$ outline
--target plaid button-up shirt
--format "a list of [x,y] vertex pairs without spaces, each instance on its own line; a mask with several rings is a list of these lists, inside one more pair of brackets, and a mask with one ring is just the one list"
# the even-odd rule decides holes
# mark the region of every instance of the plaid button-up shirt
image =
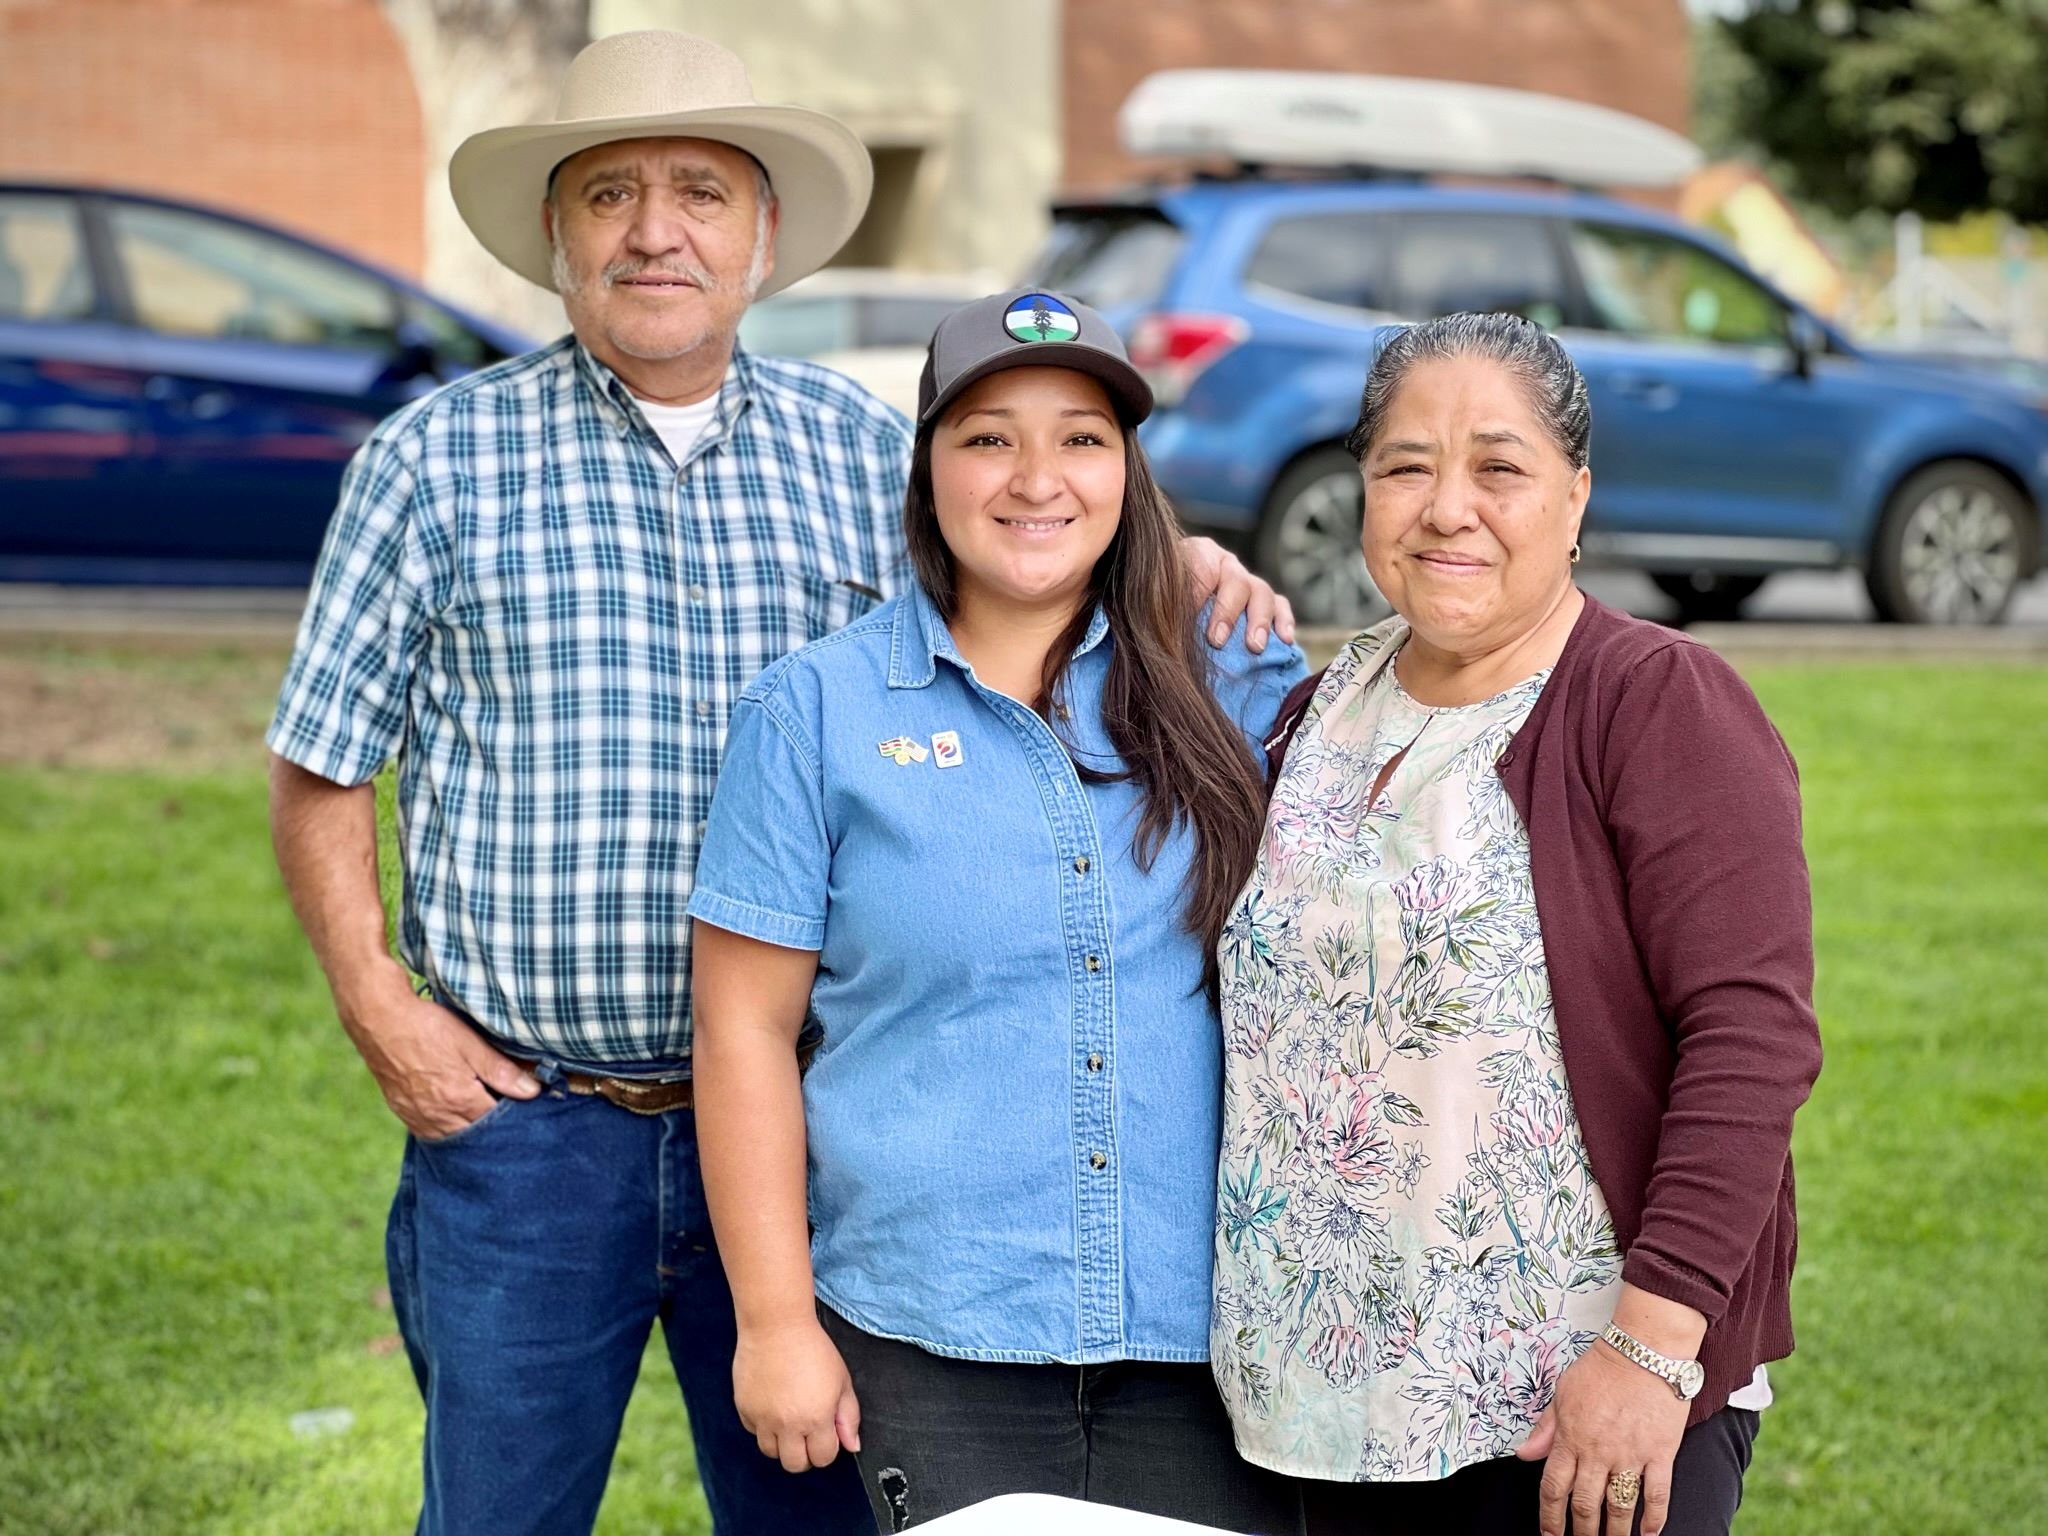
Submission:
[[912,429],[903,417],[842,377],[815,365],[735,354],[706,435],[678,466],[616,377],[569,339],[445,387],[381,424],[350,464],[267,741],[282,756],[331,782],[359,785],[395,755],[403,880],[402,956],[440,993],[512,1044],[590,1064],[686,1059],[690,1046],[688,898],[731,710],[750,680],[778,657],[852,620],[905,583],[901,516]]

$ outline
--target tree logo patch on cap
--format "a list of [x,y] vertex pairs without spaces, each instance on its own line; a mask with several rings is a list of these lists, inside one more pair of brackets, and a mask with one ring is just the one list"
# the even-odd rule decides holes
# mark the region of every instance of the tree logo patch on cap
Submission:
[[1079,322],[1071,309],[1048,294],[1035,293],[1020,298],[1007,309],[1004,316],[1004,326],[1013,339],[1022,342],[1070,342],[1078,336]]

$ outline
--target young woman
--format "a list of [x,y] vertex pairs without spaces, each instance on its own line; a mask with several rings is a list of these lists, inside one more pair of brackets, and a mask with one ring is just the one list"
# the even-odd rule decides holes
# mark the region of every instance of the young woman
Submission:
[[[1258,735],[1305,667],[1279,643],[1253,657],[1237,637],[1210,660],[1177,551],[1177,528],[1135,441],[1151,395],[1106,323],[1079,303],[1027,290],[972,303],[939,326],[926,368],[905,518],[915,589],[764,672],[737,709],[695,887],[696,1091],[706,1190],[738,1313],[735,1398],[763,1451],[795,1470],[855,1452],[881,1528],[891,1532],[1005,1492],[1054,1492],[1249,1531],[1294,1531],[1299,1516],[1281,1482],[1239,1461],[1206,1361],[1222,1057],[1210,983],[1224,913],[1254,859],[1262,804]],[[797,1044],[808,1019],[823,1036],[801,1079]]]

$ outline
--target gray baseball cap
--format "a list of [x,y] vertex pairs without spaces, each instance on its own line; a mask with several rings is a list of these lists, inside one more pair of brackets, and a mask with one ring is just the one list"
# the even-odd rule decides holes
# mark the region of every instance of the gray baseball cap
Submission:
[[993,373],[1019,366],[1052,366],[1072,369],[1095,377],[1105,386],[1127,424],[1134,425],[1148,417],[1154,405],[1151,388],[1131,363],[1119,335],[1094,309],[1072,298],[1032,288],[1021,288],[970,302],[941,321],[933,337],[919,386],[918,421],[929,422],[973,383]]

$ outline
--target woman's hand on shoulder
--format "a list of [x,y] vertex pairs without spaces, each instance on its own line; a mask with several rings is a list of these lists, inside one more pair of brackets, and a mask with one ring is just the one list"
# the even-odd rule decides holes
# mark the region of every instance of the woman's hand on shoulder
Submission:
[[[1564,1536],[1568,1509],[1574,1536],[1602,1536],[1602,1510],[1607,1510],[1606,1536],[1629,1536],[1636,1502],[1643,1510],[1642,1536],[1655,1536],[1663,1529],[1669,1508],[1673,1463],[1686,1426],[1689,1408],[1665,1382],[1602,1343],[1597,1343],[1560,1375],[1555,1396],[1517,1455],[1524,1460],[1545,1460],[1540,1499],[1541,1536]],[[1615,1473],[1640,1473],[1640,1491],[1628,1506],[1609,1505],[1609,1480]]]
[[741,1329],[733,1366],[735,1403],[743,1426],[756,1435],[760,1450],[792,1473],[831,1464],[841,1449],[858,1452],[860,1411],[850,1375],[836,1347],[815,1319],[799,1319],[787,1325]]

